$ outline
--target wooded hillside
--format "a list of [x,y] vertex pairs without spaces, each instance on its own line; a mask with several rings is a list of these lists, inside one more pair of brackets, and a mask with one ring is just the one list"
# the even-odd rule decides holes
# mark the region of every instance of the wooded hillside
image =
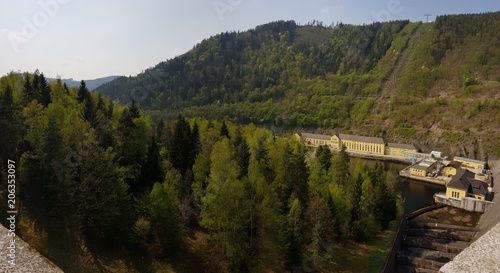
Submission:
[[101,87],[97,91],[125,103],[134,98],[145,109],[163,111],[160,115],[173,118],[179,113],[192,117],[223,118],[242,123],[255,123],[287,130],[300,127],[321,131],[337,130],[375,136],[382,136],[392,140],[412,142],[422,149],[443,149],[446,153],[482,158],[488,154],[500,156],[499,135],[498,126],[490,126],[500,122],[500,77],[498,73],[500,66],[500,12],[494,13],[439,16],[433,23],[412,23],[407,20],[358,26],[339,24],[327,27],[319,24],[299,25],[292,21],[273,22],[248,31],[223,33],[204,40],[187,53],[148,69],[136,77],[122,77]]
[[[19,212],[17,233],[66,272],[162,272],[173,265],[177,272],[279,272],[296,268],[311,268],[327,272],[356,267],[345,262],[346,250],[351,243],[369,241],[386,229],[402,208],[396,171],[387,169],[379,162],[372,168],[360,162],[354,170],[350,169],[350,158],[345,150],[333,154],[326,146],[312,152],[294,138],[276,138],[270,131],[251,125],[244,126],[203,119],[186,119],[180,115],[174,120],[153,122],[150,116],[143,113],[133,101],[126,107],[88,90],[83,80],[78,88],[69,88],[59,80],[49,85],[43,73],[36,71],[32,74],[10,74],[0,79],[0,181],[11,180],[16,194],[16,208]],[[0,196],[7,196],[7,183],[0,185]],[[381,263],[369,265],[376,269]]]

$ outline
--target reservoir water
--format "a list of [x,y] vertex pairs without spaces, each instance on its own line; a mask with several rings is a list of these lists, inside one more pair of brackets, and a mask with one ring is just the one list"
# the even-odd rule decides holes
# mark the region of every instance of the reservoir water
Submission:
[[[433,195],[438,192],[445,192],[445,187],[428,183],[400,177],[399,181],[401,184],[401,190],[402,196],[404,200],[404,211],[406,215],[416,210],[426,206],[434,203],[433,199]],[[408,166],[404,164],[388,162],[383,162],[386,170],[392,169],[396,169],[399,171]],[[370,167],[374,167],[376,160],[371,160],[355,158],[351,158],[351,170],[353,170],[355,165],[357,161],[361,161],[366,163]]]

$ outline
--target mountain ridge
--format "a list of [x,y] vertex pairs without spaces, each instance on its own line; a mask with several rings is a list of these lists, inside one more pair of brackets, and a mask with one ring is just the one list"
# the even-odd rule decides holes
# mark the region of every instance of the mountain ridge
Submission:
[[500,77],[496,73],[500,68],[500,44],[494,37],[500,37],[500,12],[491,13],[438,16],[432,23],[397,21],[357,26],[344,24],[328,27],[321,25],[299,25],[292,21],[279,21],[259,26],[249,31],[221,33],[204,40],[187,53],[161,63],[136,77],[121,77],[100,87],[96,91],[125,103],[134,98],[142,108],[160,112],[156,115],[171,118],[179,112],[187,116],[199,116],[218,119],[228,119],[242,123],[253,123],[291,129],[302,128],[313,130],[341,130],[415,143],[420,147],[441,146],[451,154],[485,157],[476,153],[479,149],[473,139],[481,138],[490,140],[485,153],[500,155],[499,141],[498,129],[482,125],[500,121],[499,102]]
[[[105,77],[101,77],[93,79],[85,80],[84,80],[86,84],[88,89],[92,91],[93,90],[99,87],[104,84],[116,79],[117,78],[121,76],[107,76]],[[81,81],[74,80],[73,78],[69,78],[67,79],[61,79],[61,81],[70,87],[77,87],[80,85]],[[58,79],[49,78],[48,81],[54,81]]]

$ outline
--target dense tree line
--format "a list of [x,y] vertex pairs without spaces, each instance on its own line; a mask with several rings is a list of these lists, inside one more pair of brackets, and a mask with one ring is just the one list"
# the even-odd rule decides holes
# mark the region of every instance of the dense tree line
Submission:
[[[247,100],[254,102],[261,102],[271,99],[283,99],[287,89],[297,89],[296,82],[306,79],[324,78],[327,73],[335,73],[348,74],[354,72],[365,73],[371,70],[385,54],[395,36],[410,21],[401,21],[386,23],[378,23],[362,26],[340,24],[334,27],[312,26],[298,26],[294,21],[279,21],[257,27],[245,32],[227,32],[204,40],[187,53],[149,69],[137,77],[129,78],[123,77],[96,90],[126,103],[132,98],[139,97],[141,105],[146,108],[161,109],[174,109],[189,106],[200,106],[219,102],[232,103]],[[340,93],[344,93],[350,88],[346,85],[340,88]]]
[[[349,168],[350,159],[345,150],[333,153],[326,146],[312,151],[293,138],[276,138],[270,132],[251,125],[243,127],[231,123],[197,119],[187,119],[179,115],[176,119],[154,122],[139,109],[135,101],[124,107],[88,90],[83,80],[79,88],[68,88],[59,81],[44,85],[43,74],[36,73],[23,75],[12,73],[0,80],[1,121],[2,126],[1,143],[2,159],[19,158],[20,196],[27,208],[41,207],[48,219],[63,219],[60,229],[68,231],[90,251],[97,254],[110,249],[135,248],[152,258],[169,259],[176,250],[183,247],[185,236],[194,231],[206,233],[209,252],[199,257],[206,271],[221,272],[246,272],[281,271],[308,263],[315,268],[328,271],[335,267],[341,246],[350,240],[370,240],[396,217],[399,196],[395,189],[396,175],[392,172],[386,172],[380,163],[373,170],[360,163],[353,172]],[[48,95],[42,96],[44,87]]]
[[[421,146],[426,144],[420,142],[433,119],[444,130],[453,130],[455,134],[471,133],[467,137],[488,139],[488,144],[497,142],[482,124],[499,122],[499,108],[494,108],[490,116],[480,114],[474,130],[467,129],[467,118],[462,114],[450,121],[446,118],[454,114],[449,105],[463,104],[463,100],[478,100],[480,104],[487,103],[500,104],[495,96],[499,79],[496,73],[500,67],[500,52],[497,41],[500,18],[500,12],[491,13],[438,16],[434,23],[399,21],[356,26],[340,23],[326,27],[319,23],[299,25],[292,21],[279,21],[260,26],[248,31],[222,33],[204,40],[187,53],[148,69],[136,77],[122,77],[99,88],[99,92],[126,103],[135,98],[144,109],[160,111],[165,118],[174,119],[180,111],[186,117],[205,117],[213,119],[225,119],[244,124],[251,123],[288,129],[300,128],[334,128],[355,133],[385,136],[398,141],[412,142]],[[452,146],[439,148],[451,154],[466,154]],[[500,155],[498,145],[492,144],[486,149],[489,154]],[[466,105],[463,105],[464,112],[474,111]],[[385,124],[377,129],[372,124]],[[434,103],[433,99],[441,99],[439,104]],[[458,143],[465,147],[469,143]]]

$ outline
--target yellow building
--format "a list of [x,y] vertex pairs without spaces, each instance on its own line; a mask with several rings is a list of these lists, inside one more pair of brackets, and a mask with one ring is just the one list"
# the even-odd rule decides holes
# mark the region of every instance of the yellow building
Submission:
[[413,175],[425,177],[430,171],[436,167],[437,163],[436,161],[432,162],[422,161],[424,162],[420,162],[410,167],[410,174]]
[[356,152],[369,153],[381,155],[403,156],[407,156],[405,153],[409,152],[416,153],[417,149],[413,145],[392,143],[386,143],[384,139],[375,137],[356,136],[356,135],[341,134],[329,136],[329,135],[305,133],[296,133],[295,136],[298,140],[302,140],[305,144],[307,146],[316,148],[322,145],[326,145],[331,148],[329,149],[338,150],[343,146],[345,146],[348,152]]
[[487,195],[487,189],[488,185],[485,182],[475,179],[475,173],[465,169],[463,169],[458,172],[446,186],[446,198],[454,198],[458,199],[466,197],[470,197],[482,200],[485,200]]
[[334,135],[332,136],[319,134],[303,133],[296,133],[296,138],[302,139],[304,142],[306,146],[314,147],[318,147],[322,145],[326,145],[330,147],[330,149],[338,149],[339,145],[339,141],[338,137]]
[[408,144],[386,143],[388,144],[385,148],[385,155],[398,156],[405,156],[405,153],[409,152],[414,153],[418,152],[414,145]]
[[330,140],[331,142],[331,147],[334,149],[338,150],[342,147],[341,145],[341,141],[337,135],[333,135]]
[[442,173],[449,176],[455,176],[460,169],[461,171],[461,167],[462,163],[457,161],[452,161],[448,164],[442,169]]
[[485,162],[483,161],[478,160],[455,156],[454,159],[454,161],[461,162],[463,167],[478,169],[484,169],[485,165]]
[[385,141],[381,138],[370,137],[358,136],[343,134],[339,134],[338,137],[340,139],[341,145],[345,146],[347,151],[352,152],[360,152],[378,154],[385,155]]

